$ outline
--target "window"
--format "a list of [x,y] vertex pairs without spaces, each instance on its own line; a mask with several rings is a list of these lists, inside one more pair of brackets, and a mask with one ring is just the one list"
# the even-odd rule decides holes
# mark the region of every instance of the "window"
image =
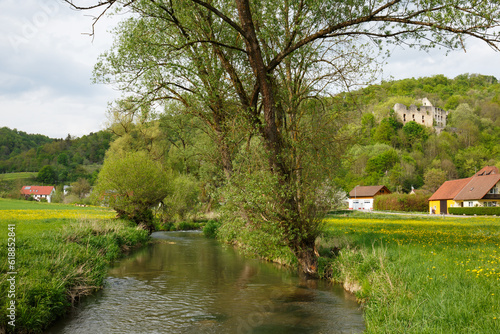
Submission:
[[494,187],[490,189],[488,193],[489,194],[498,194],[499,192],[498,193],[498,188],[496,187]]

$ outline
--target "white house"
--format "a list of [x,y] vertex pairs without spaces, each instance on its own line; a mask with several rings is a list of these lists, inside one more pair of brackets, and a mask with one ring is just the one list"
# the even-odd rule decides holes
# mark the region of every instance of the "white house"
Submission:
[[388,188],[382,185],[376,186],[356,186],[349,194],[349,210],[373,210],[374,197],[380,195],[389,194],[391,193]]
[[21,194],[25,196],[26,199],[32,195],[35,200],[39,201],[44,198],[50,203],[51,202],[51,198],[55,193],[55,187],[53,186],[23,186],[21,190]]

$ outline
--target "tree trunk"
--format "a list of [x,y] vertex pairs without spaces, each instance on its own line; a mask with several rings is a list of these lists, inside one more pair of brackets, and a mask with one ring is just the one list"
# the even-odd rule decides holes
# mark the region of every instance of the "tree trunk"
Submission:
[[261,132],[265,140],[266,147],[269,152],[269,157],[271,168],[278,169],[277,173],[286,174],[287,167],[282,163],[281,148],[282,141],[276,123],[276,101],[268,71],[263,59],[262,52],[257,37],[248,0],[236,0],[237,7],[242,28],[245,33],[245,40],[249,61],[252,68],[258,84],[262,98],[262,104],[264,115],[264,119],[265,123]]
[[292,250],[297,258],[300,270],[309,277],[314,278],[318,278],[318,253],[315,246],[315,237],[308,237],[310,238],[297,240],[292,246]]

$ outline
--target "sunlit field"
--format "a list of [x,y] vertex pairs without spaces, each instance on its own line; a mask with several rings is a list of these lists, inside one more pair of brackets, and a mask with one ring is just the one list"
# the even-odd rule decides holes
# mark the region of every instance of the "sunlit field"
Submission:
[[36,178],[36,177],[38,173],[34,172],[19,172],[17,173],[12,173],[0,174],[0,181],[8,181],[22,179],[29,179]]
[[357,296],[365,302],[365,316],[369,333],[500,333],[500,218],[422,217],[364,215],[356,217],[332,216],[325,220],[327,233],[324,239],[339,248],[339,256],[333,261],[332,272],[333,280],[348,281],[357,291]]

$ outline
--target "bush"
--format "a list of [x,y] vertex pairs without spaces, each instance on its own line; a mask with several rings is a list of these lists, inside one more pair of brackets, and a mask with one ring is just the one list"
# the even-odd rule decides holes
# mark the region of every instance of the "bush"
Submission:
[[414,212],[428,212],[428,203],[429,195],[424,193],[408,194],[399,194],[395,193],[393,194],[383,195],[375,197],[374,202],[374,209],[377,210],[395,211]]
[[500,207],[450,207],[448,210],[450,214],[459,215],[500,215]]
[[202,225],[200,223],[188,222],[181,222],[177,224],[177,230],[181,231],[190,230],[196,230],[200,229]]
[[194,230],[198,230],[202,228],[204,224],[205,223],[187,222],[181,222],[177,223],[173,222],[159,222],[155,221],[154,226],[155,224],[155,230],[164,231],[179,231]]
[[218,229],[221,225],[221,223],[217,221],[213,220],[209,220],[203,228],[203,232],[206,237],[209,238],[216,238]]
[[163,199],[163,210],[162,215],[164,220],[176,222],[184,221],[195,216],[198,211],[200,190],[198,182],[194,177],[187,175],[180,175],[173,180],[173,192]]

